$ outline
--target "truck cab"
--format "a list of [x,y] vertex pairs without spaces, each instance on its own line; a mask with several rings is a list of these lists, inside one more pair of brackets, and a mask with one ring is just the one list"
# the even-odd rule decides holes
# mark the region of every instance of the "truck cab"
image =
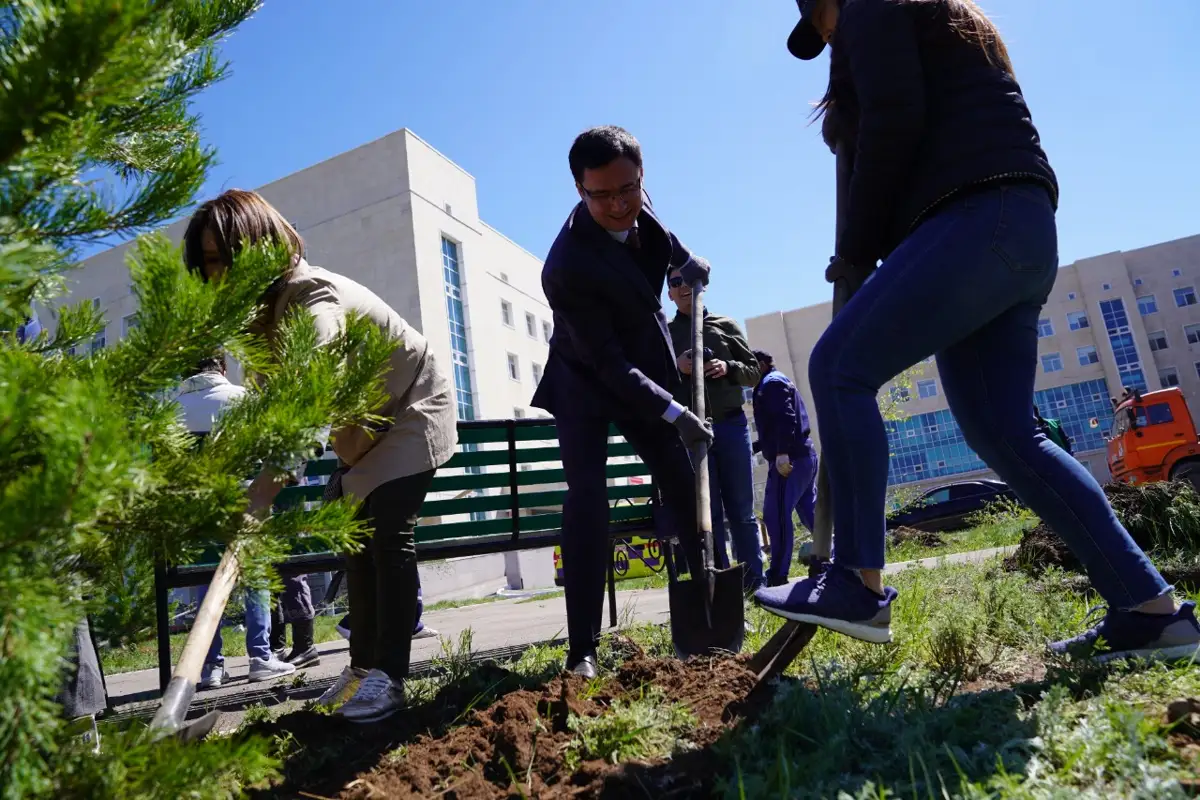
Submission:
[[1188,480],[1200,491],[1200,444],[1192,417],[1180,388],[1174,387],[1144,394],[1128,390],[1115,405],[1114,421],[1107,446],[1109,468],[1115,481],[1136,484],[1167,480]]

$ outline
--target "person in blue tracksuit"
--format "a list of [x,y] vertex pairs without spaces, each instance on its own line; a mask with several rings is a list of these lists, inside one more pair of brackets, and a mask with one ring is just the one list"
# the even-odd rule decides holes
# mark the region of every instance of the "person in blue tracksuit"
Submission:
[[768,586],[779,586],[787,583],[794,542],[793,510],[807,529],[813,530],[816,493],[817,458],[810,436],[810,424],[803,400],[793,382],[775,368],[773,357],[763,349],[754,352],[762,376],[753,392],[753,409],[758,438],[753,450],[761,453],[768,464],[768,475],[764,498],[763,517],[771,547],[771,561],[766,576]]

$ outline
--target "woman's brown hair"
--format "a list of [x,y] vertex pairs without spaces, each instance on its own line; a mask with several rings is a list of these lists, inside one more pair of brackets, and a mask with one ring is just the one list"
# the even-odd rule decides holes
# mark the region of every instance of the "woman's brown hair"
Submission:
[[264,240],[274,241],[287,247],[292,256],[293,265],[304,253],[304,242],[297,230],[268,202],[256,192],[237,189],[231,189],[201,205],[192,215],[183,238],[184,261],[189,270],[202,274],[204,261],[203,240],[205,231],[211,231],[224,264],[231,266],[235,255],[246,245],[253,245]]

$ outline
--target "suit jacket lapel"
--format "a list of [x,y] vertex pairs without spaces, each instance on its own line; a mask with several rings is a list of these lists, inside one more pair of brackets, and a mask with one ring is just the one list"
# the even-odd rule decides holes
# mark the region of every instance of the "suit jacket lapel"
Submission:
[[612,273],[620,277],[637,290],[639,296],[656,309],[661,308],[660,298],[656,295],[626,244],[620,242],[598,224],[592,218],[584,205],[580,203],[572,214],[572,228],[594,247],[605,263],[612,268]]

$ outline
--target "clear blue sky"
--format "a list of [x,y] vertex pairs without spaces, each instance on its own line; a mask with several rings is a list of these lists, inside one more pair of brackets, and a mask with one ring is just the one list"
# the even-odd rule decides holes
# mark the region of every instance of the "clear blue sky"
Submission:
[[[565,159],[573,135],[592,124],[616,123],[629,128],[644,145],[647,185],[659,213],[690,247],[714,262],[710,306],[737,318],[824,301],[829,292],[821,277],[832,244],[833,160],[806,116],[825,86],[827,61],[806,64],[790,58],[783,43],[797,15],[793,0],[437,0],[266,0],[263,10],[225,44],[233,75],[197,99],[208,140],[218,148],[221,163],[212,173],[208,194],[230,187],[256,187],[406,126],[476,176],[482,218],[542,258],[576,198]],[[1200,0],[984,0],[984,6],[1001,29],[1063,191],[1059,220],[1061,261],[1200,233],[1200,48]]]

